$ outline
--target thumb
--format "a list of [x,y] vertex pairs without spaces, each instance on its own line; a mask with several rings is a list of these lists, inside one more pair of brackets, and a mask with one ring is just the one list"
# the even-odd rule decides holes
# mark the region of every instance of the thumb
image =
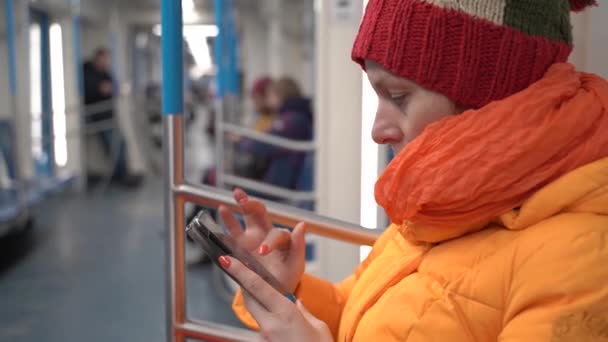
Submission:
[[293,255],[299,255],[304,253],[306,245],[305,239],[306,227],[304,222],[299,222],[295,227],[291,234],[291,246]]

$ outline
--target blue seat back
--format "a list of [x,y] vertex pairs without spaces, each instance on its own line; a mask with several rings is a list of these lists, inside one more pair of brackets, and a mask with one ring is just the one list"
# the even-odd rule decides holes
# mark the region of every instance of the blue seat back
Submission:
[[[308,153],[304,159],[302,164],[300,170],[296,183],[296,191],[314,191],[314,153]],[[314,201],[302,201],[296,204],[296,206],[303,209],[314,210]]]
[[0,151],[5,159],[8,171],[8,176],[13,179],[15,178],[15,157],[13,153],[14,136],[12,126],[10,121],[6,120],[0,120]]

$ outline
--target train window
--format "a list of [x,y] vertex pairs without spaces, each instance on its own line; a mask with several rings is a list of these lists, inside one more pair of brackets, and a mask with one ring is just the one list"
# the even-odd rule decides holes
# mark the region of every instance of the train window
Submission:
[[62,39],[62,31],[61,26],[57,23],[53,23],[50,28],[50,56],[52,68],[51,77],[51,82],[52,110],[53,116],[52,116],[54,139],[53,138],[55,163],[59,166],[66,166],[68,158],[66,128],[66,113],[65,96],[63,46]]
[[43,158],[44,154],[42,136],[43,138],[42,129],[42,74],[41,37],[41,25],[35,21],[30,24],[29,34],[30,52],[30,102],[31,120],[32,152],[34,160],[39,160]]

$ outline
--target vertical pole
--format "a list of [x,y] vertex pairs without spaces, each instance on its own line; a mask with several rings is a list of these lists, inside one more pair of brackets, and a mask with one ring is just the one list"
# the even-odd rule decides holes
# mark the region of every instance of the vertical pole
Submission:
[[[73,119],[75,129],[80,132],[84,130],[86,123],[83,115],[81,115],[83,107],[84,89],[84,79],[82,61],[81,15],[81,7],[80,0],[72,0],[71,5],[72,46],[72,55],[76,80],[76,98],[72,104],[76,105],[74,109],[78,114],[77,119]],[[87,164],[86,141],[86,136],[83,134],[74,139],[78,142],[79,167],[82,177],[79,177],[78,189],[86,189],[87,185],[87,179],[86,174],[88,173]]]
[[77,77],[77,81],[78,95],[83,97],[84,91],[84,83],[82,66],[81,31],[81,23],[80,6],[78,5],[72,14],[73,46],[73,58],[75,62],[75,73]]
[[16,63],[15,42],[14,19],[15,15],[14,11],[13,0],[4,0],[4,7],[5,21],[7,37],[8,56],[9,76],[9,85],[11,96],[16,96],[17,86]]
[[[269,66],[269,72],[271,77],[276,78],[283,76],[286,69],[286,62],[284,56],[286,55],[284,51],[285,45],[282,29],[282,20],[284,15],[283,11],[286,7],[283,0],[271,0],[265,2],[268,8],[269,17],[268,20],[268,33],[267,43]],[[314,1],[317,2],[322,3],[325,1]]]
[[14,23],[15,14],[13,0],[4,0],[4,8],[8,54],[8,72],[10,95],[10,108],[13,117],[11,128],[13,136],[13,141],[11,154],[13,155],[13,163],[12,167],[15,181],[19,188],[17,199],[20,207],[24,204],[24,198],[22,190],[22,183],[23,177],[20,165],[21,159],[19,154],[20,148],[20,139],[17,135],[17,124],[19,117],[17,105],[17,71],[16,58],[15,35],[15,21]]
[[234,97],[238,94],[239,89],[238,66],[237,54],[238,40],[235,25],[235,10],[233,0],[227,0],[226,2],[225,25],[227,49],[227,60],[228,80],[227,89],[228,93]]
[[216,65],[216,78],[217,96],[222,99],[226,88],[225,80],[225,37],[224,12],[224,0],[214,0],[214,18],[218,29],[218,33],[214,41],[214,57]]
[[185,322],[185,309],[184,236],[184,202],[175,196],[173,188],[183,182],[183,123],[182,118],[183,104],[183,35],[181,2],[172,0],[161,0],[161,14],[162,36],[161,40],[162,60],[162,86],[164,138],[163,146],[164,150],[165,224],[168,230],[166,243],[168,288],[167,305],[167,340],[171,342],[182,342],[186,339],[174,327]]
[[224,97],[226,88],[225,49],[226,40],[224,8],[225,7],[224,0],[214,0],[214,16],[218,30],[218,34],[214,41],[214,57],[216,65],[216,92],[214,120],[215,142],[216,186],[220,188],[223,187],[224,161],[223,157],[224,153],[224,144],[223,123],[226,106]]
[[52,177],[54,174],[54,141],[53,122],[51,72],[50,51],[50,22],[49,15],[45,12],[39,12],[40,21],[41,43],[41,47],[42,101],[42,124],[43,150],[45,154],[46,160],[45,164],[42,168],[45,177]]

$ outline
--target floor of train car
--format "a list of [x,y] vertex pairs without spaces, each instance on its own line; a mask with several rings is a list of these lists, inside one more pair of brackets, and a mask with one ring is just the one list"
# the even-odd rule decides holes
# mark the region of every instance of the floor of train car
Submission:
[[[37,211],[35,228],[22,236],[0,240],[0,341],[20,342],[25,341],[65,342],[76,341],[165,341],[165,265],[162,207],[162,188],[159,180],[148,180],[145,186],[133,192],[111,187],[102,194],[64,195],[46,203]],[[211,265],[187,268],[188,310],[191,317],[234,325],[239,325],[227,302],[218,295],[214,288]]]

